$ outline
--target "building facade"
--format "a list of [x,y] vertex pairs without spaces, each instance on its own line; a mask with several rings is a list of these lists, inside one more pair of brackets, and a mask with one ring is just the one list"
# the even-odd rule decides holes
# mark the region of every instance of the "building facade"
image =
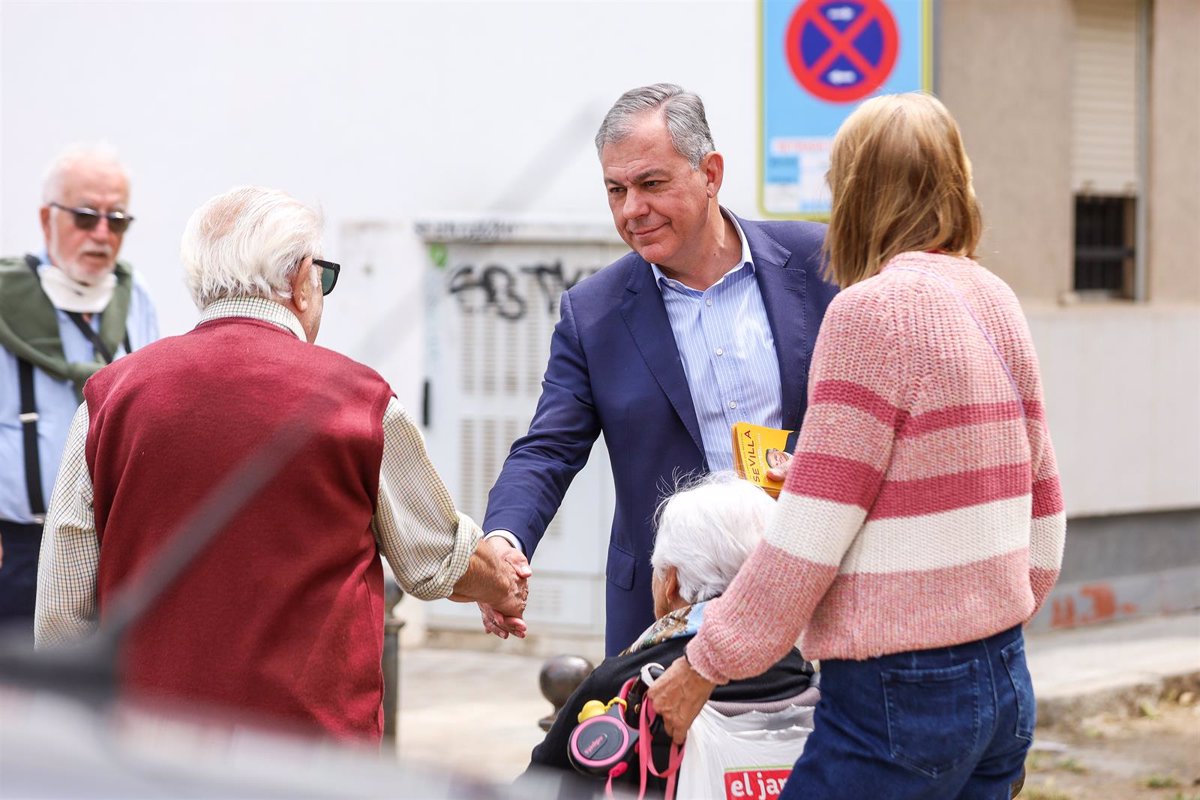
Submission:
[[1056,441],[1069,522],[1063,573],[1053,601],[1036,622],[1037,627],[1074,625],[1120,616],[1200,606],[1200,299],[1200,5],[1190,0],[1019,0],[1003,3],[944,0],[939,18],[939,94],[959,119],[973,163],[986,226],[981,259],[1014,287],[1030,320],[1042,362],[1050,424]]

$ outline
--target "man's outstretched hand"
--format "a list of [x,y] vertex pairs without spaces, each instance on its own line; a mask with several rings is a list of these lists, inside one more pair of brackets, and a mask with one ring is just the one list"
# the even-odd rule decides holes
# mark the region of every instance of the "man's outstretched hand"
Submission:
[[520,599],[519,608],[515,603],[493,604],[479,602],[484,630],[503,639],[513,634],[519,638],[525,638],[527,627],[522,617],[524,613],[528,578],[533,575],[526,556],[502,537],[494,536],[484,540],[483,546],[490,546],[502,563],[511,569],[523,589]]
[[528,593],[528,580],[533,573],[525,556],[501,537],[493,537],[479,541],[467,572],[456,585],[450,599],[459,602],[477,602],[483,612],[485,630],[506,639],[510,633],[523,638],[527,629],[523,619]]

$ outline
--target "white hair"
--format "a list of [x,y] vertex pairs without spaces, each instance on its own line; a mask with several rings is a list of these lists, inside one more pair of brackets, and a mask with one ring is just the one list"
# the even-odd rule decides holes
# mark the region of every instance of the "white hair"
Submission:
[[129,183],[129,172],[118,156],[115,147],[105,142],[86,144],[73,144],[64,149],[50,164],[43,175],[42,186],[42,203],[61,202],[66,174],[77,164],[84,163],[111,166],[123,176],[127,187]]
[[[212,198],[193,213],[186,226],[181,245],[181,260],[185,269],[187,286],[198,308],[203,309],[217,299],[249,296],[291,298],[291,282],[305,257],[320,257],[322,245],[322,220],[317,212],[281,191],[248,186],[236,188]],[[314,269],[314,283],[319,285],[319,273]]]
[[687,487],[679,489],[660,504],[657,514],[657,532],[651,563],[656,572],[674,566],[677,571],[680,597],[688,604],[710,599],[724,592],[767,528],[777,504],[762,489],[730,472],[710,474]]

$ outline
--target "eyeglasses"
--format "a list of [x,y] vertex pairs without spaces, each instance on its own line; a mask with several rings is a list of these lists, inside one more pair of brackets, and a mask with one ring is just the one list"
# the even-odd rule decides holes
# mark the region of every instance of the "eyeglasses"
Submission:
[[313,258],[312,263],[321,268],[321,286],[323,295],[329,295],[333,290],[337,282],[340,271],[340,265],[329,261]]
[[110,231],[116,234],[123,234],[134,220],[134,217],[118,211],[101,214],[96,209],[68,207],[56,202],[49,202],[49,206],[68,212],[72,214],[74,224],[78,229],[88,231],[95,229],[99,224],[102,218],[106,220]]

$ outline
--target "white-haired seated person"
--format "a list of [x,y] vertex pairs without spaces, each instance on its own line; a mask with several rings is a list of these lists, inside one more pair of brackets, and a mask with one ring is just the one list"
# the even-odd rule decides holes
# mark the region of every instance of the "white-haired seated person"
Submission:
[[[659,506],[655,546],[650,560],[653,567],[652,586],[656,621],[620,654],[602,662],[568,699],[542,743],[533,748],[528,776],[543,767],[574,771],[568,758],[568,742],[584,704],[589,700],[610,701],[628,679],[639,674],[643,664],[657,663],[665,667],[684,654],[685,647],[703,623],[705,604],[726,589],[765,531],[777,504],[763,490],[729,473],[714,473],[674,493]],[[814,685],[813,668],[794,646],[779,662],[759,676],[718,686],[710,699],[728,704],[765,703],[795,699]],[[660,770],[667,762],[666,749],[656,747],[655,758]],[[631,768],[620,780],[638,784],[638,771]],[[651,776],[649,784],[662,792],[664,782]]]

